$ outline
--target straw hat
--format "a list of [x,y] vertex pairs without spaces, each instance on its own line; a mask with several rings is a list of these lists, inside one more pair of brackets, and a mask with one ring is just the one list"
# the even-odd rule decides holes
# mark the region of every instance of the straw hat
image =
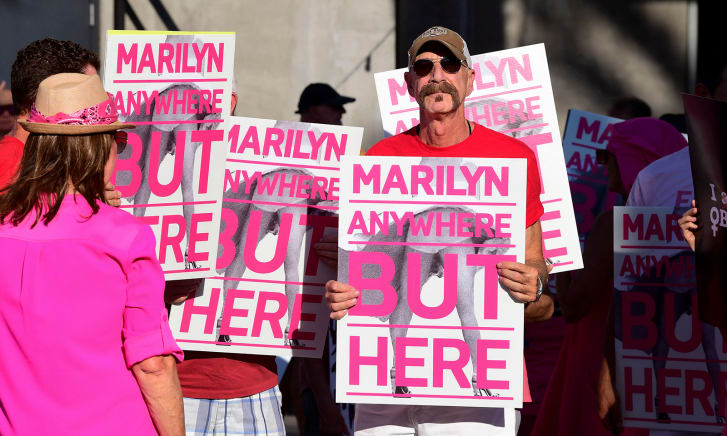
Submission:
[[107,94],[98,75],[89,75],[74,73],[62,73],[50,76],[40,83],[36,98],[27,121],[19,121],[23,128],[32,133],[46,134],[73,135],[107,132],[122,129],[134,128],[134,124],[126,124],[118,121],[118,114],[111,96]]

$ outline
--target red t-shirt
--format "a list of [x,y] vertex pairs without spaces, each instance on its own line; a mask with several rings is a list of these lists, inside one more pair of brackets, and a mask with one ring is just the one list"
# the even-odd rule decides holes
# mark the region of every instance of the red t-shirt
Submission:
[[178,374],[184,397],[210,399],[229,399],[250,396],[272,388],[278,384],[277,369],[274,356],[235,354],[226,354],[207,352],[185,351],[185,360],[177,365]]
[[11,182],[19,166],[21,160],[24,147],[24,143],[14,137],[6,136],[0,139],[0,189],[1,189]]
[[[526,212],[526,227],[534,224],[544,212],[543,207],[540,201],[541,186],[537,161],[534,153],[527,145],[515,139],[474,123],[474,130],[466,139],[460,143],[445,147],[435,147],[422,142],[417,133],[416,126],[403,133],[382,140],[368,150],[367,155],[374,156],[402,156],[455,157],[510,158],[527,158]],[[526,403],[532,401],[528,381],[527,372],[524,361],[523,387],[524,391],[523,399]]]
[[434,147],[423,142],[418,136],[415,127],[403,133],[382,140],[368,150],[367,155],[374,156],[397,156],[462,157],[503,158],[527,158],[527,164],[526,227],[534,224],[543,213],[543,207],[540,201],[541,184],[536,157],[532,150],[526,145],[518,140],[473,123],[474,127],[473,133],[460,143],[445,147]]

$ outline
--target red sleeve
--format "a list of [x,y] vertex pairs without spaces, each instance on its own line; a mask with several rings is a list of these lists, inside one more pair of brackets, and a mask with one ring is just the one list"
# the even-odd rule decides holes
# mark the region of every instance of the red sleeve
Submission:
[[13,138],[4,138],[0,143],[0,189],[5,187],[12,181],[19,166],[22,156],[24,144],[21,142]]
[[544,211],[540,198],[541,188],[540,173],[535,155],[532,152],[528,154],[527,161],[527,183],[526,206],[526,228],[532,225],[540,218]]

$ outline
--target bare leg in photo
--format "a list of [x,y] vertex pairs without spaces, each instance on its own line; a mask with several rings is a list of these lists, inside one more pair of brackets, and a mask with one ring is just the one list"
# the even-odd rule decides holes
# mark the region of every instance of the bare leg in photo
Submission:
[[[416,253],[420,255],[420,275],[419,284],[422,289],[431,274],[431,270],[438,254],[434,254],[422,252],[407,245],[404,252],[404,261],[401,270],[400,280],[398,288],[398,296],[397,303],[389,319],[389,325],[396,325],[407,326],[410,324],[413,314],[408,304],[407,297],[409,266],[407,261],[409,253]],[[405,386],[397,386],[395,382],[395,373],[396,361],[392,356],[392,367],[390,371],[391,385],[394,394],[405,395],[410,394],[409,388]],[[406,337],[408,329],[407,327],[390,327],[390,333],[392,349],[395,349],[395,345],[398,338]]]
[[199,142],[191,142],[191,132],[197,129],[197,126],[193,124],[181,124],[173,132],[175,142],[177,136],[177,132],[184,132],[185,137],[184,141],[184,151],[183,168],[181,186],[183,206],[183,215],[185,220],[186,226],[185,240],[187,241],[187,246],[185,250],[185,269],[196,269],[200,267],[194,260],[188,261],[189,245],[189,238],[191,234],[191,222],[195,209],[193,204],[194,200],[194,182],[195,178],[194,169],[196,150],[202,144]]
[[285,291],[288,302],[287,321],[284,336],[285,345],[296,346],[300,345],[298,341],[289,337],[290,324],[294,306],[295,298],[302,288],[302,286],[295,283],[304,281],[299,277],[299,266],[300,258],[303,254],[303,249],[302,245],[306,234],[306,227],[299,224],[302,216],[306,215],[307,211],[306,207],[285,207],[276,212],[281,216],[284,214],[292,214],[292,223],[288,243],[287,252],[284,261],[285,283]]
[[[141,136],[142,146],[142,154],[140,158],[141,166],[141,181],[138,189],[134,197],[134,205],[143,205],[148,204],[151,194],[151,190],[149,184],[149,178],[148,173],[150,166],[150,159],[151,155],[150,148],[151,147],[150,143],[152,132],[159,132],[154,126],[150,126],[148,130],[148,137]],[[144,216],[146,206],[134,207],[134,214],[136,217],[140,217]],[[160,152],[159,160],[161,161],[163,157]],[[162,144],[164,141],[164,133],[162,133]]]
[[[443,259],[447,254],[453,254],[457,255],[458,262],[457,269],[457,303],[456,307],[460,322],[463,327],[478,327],[477,319],[475,314],[474,283],[474,277],[477,270],[476,266],[467,266],[466,261],[467,255],[476,253],[475,247],[447,247],[441,251]],[[477,379],[476,375],[477,361],[477,343],[481,338],[479,330],[473,329],[462,329],[463,338],[469,349],[472,364],[473,374],[471,379],[473,391],[476,396],[492,396],[492,393],[486,389],[480,389],[476,387]],[[472,240],[468,240],[464,243],[472,243]]]
[[[236,241],[237,245],[235,256],[225,272],[225,278],[241,278],[247,269],[244,260],[244,250],[247,243],[256,245],[272,230],[276,219],[279,222],[284,220],[290,223],[290,232],[286,241],[276,241],[276,254],[283,242],[286,246],[286,251],[283,263],[286,284],[285,289],[287,304],[287,320],[284,336],[286,345],[298,345],[297,341],[289,339],[290,321],[294,306],[296,296],[302,287],[297,283],[301,281],[298,270],[302,243],[306,233],[306,227],[299,224],[301,217],[306,214],[307,209],[303,207],[284,207],[274,212],[261,210],[253,205],[250,210],[250,214],[245,218],[240,234],[240,238]],[[224,281],[222,297],[225,302],[228,290],[237,286],[237,281],[228,279]],[[259,223],[255,223],[258,230],[257,235],[249,235],[250,220],[256,210],[255,215],[260,217]],[[230,342],[229,335],[219,335],[219,342]],[[220,320],[218,320],[218,329],[220,326]]]
[[[244,260],[244,250],[247,243],[252,243],[256,246],[263,237],[267,234],[270,227],[275,216],[275,212],[269,212],[261,210],[254,205],[250,206],[247,216],[242,217],[242,224],[238,239],[234,241],[236,247],[234,256],[230,264],[225,271],[223,284],[222,297],[223,304],[222,313],[224,313],[227,294],[230,288],[237,288],[238,281],[234,280],[243,277],[246,267]],[[259,213],[260,217],[258,231],[258,235],[254,235],[252,240],[248,235],[248,231],[250,224],[250,220],[254,212]],[[231,341],[229,335],[219,334],[219,330],[221,326],[221,315],[217,322],[218,342],[225,343]]]
[[[715,332],[715,327],[707,323],[702,322],[695,319],[698,318],[697,308],[695,304],[696,300],[696,289],[692,288],[689,292],[674,292],[674,298],[675,305],[674,325],[678,323],[680,317],[685,314],[690,314],[692,318],[691,327],[697,325],[701,335],[701,342],[705,358],[705,362],[711,381],[712,388],[714,393],[714,410],[716,423],[721,424],[727,423],[724,416],[723,407],[719,400],[719,375],[721,370],[717,348]],[[689,278],[693,281],[697,278]],[[692,336],[696,332],[691,332]]]
[[[158,129],[154,126],[151,126],[148,137],[141,137],[142,143],[146,145],[140,159],[143,163],[141,175],[141,182],[139,189],[134,197],[134,204],[149,204],[149,199],[151,196],[151,187],[149,184],[149,172],[151,169],[152,147],[158,147],[158,151],[156,154],[156,166],[157,174],[162,162],[167,154],[169,143],[167,142],[173,140],[173,132],[166,132]],[[134,216],[138,217],[142,217],[146,211],[146,207],[134,207]],[[158,134],[159,138],[158,144],[152,139]]]

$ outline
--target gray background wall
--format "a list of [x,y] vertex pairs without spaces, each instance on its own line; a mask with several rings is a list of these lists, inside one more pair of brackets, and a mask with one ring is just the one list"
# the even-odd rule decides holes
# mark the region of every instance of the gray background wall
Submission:
[[0,83],[4,80],[9,83],[11,66],[15,58],[16,52],[30,42],[47,37],[64,40],[72,40],[89,49],[99,51],[98,5],[96,0],[0,0]]
[[[174,22],[182,30],[225,30],[237,32],[236,76],[240,98],[237,115],[281,119],[296,119],[294,112],[300,92],[309,82],[329,82],[342,93],[357,98],[344,117],[345,124],[365,127],[364,146],[369,146],[383,137],[372,74],[404,65],[410,40],[432,24],[442,24],[460,30],[470,44],[473,54],[496,49],[545,42],[561,129],[569,107],[604,113],[615,96],[635,95],[649,102],[656,116],[666,112],[681,112],[680,92],[690,89],[697,61],[696,2],[687,0],[641,1],[613,0],[366,0],[221,0],[203,3],[186,0],[160,0]],[[105,47],[105,30],[113,28],[114,0],[98,0],[96,26],[89,26],[89,5],[96,1],[3,0],[0,4],[0,80],[9,78],[9,68],[16,50],[31,40],[47,36],[77,40],[87,47]],[[162,30],[166,27],[149,0],[127,0],[145,29]],[[698,30],[709,36],[700,41],[700,50],[707,54],[706,44],[718,23]],[[127,16],[124,27],[134,29],[135,25]]]

